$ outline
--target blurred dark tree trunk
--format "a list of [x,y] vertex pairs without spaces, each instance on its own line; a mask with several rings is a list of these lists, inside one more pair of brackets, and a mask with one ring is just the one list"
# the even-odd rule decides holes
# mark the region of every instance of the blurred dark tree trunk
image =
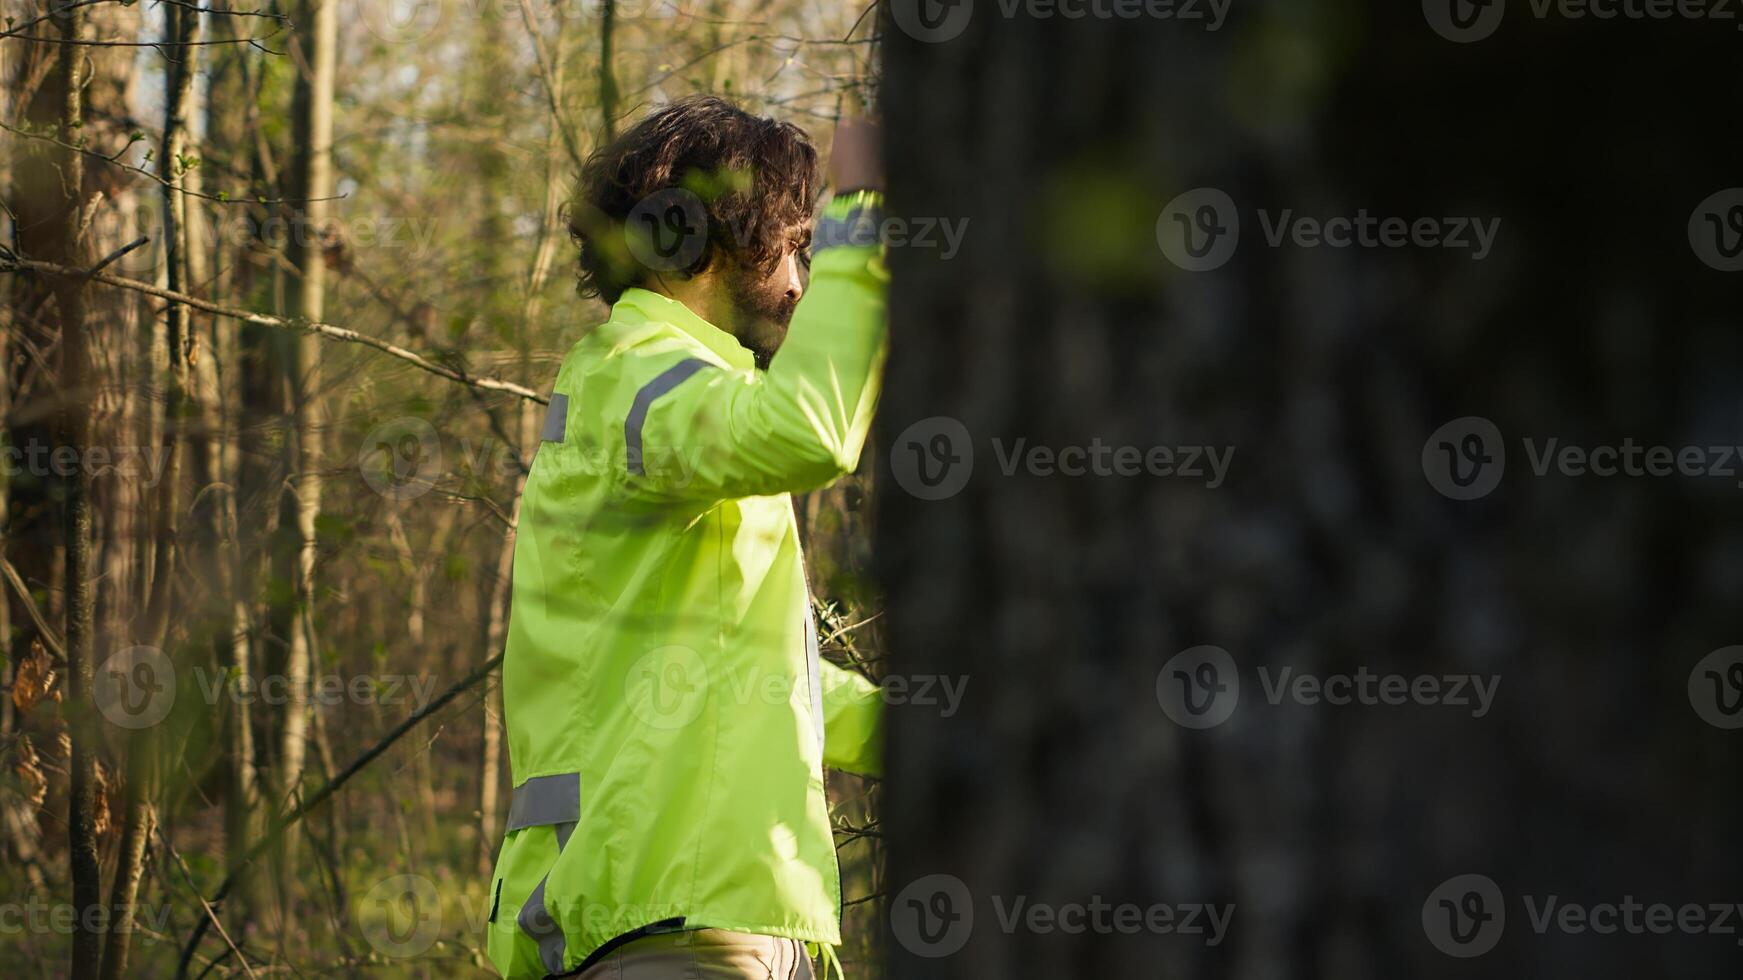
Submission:
[[[952,718],[923,703],[892,707],[887,784],[892,899],[894,970],[902,979],[1036,977],[1300,978],[1737,976],[1735,937],[1536,934],[1521,896],[1591,903],[1737,901],[1740,742],[1693,712],[1686,685],[1698,659],[1743,637],[1743,520],[1734,479],[1534,476],[1520,440],[1717,446],[1743,438],[1743,360],[1737,282],[1699,262],[1684,231],[1696,203],[1738,179],[1736,36],[1726,23],[1511,20],[1491,40],[1455,46],[1427,29],[1417,5],[1373,2],[1312,13],[1277,3],[1235,7],[1219,32],[1173,20],[1037,20],[979,4],[961,37],[925,44],[886,23],[884,102],[894,214],[969,220],[961,254],[893,247],[892,356],[880,422],[880,454],[915,454],[910,425],[938,415],[961,420],[973,446],[973,475],[959,494],[934,502],[880,480],[877,527],[892,675],[966,675],[968,696]],[[1480,261],[1450,250],[1270,247],[1257,211],[1503,219],[1493,254]],[[1303,673],[1498,674],[1496,706],[1482,719],[1451,706],[1315,706],[1267,701],[1257,669]],[[1028,446],[1234,446],[1233,468],[1218,489],[1186,478],[1005,475],[997,449]],[[1000,918],[1021,897],[1034,903],[1234,903],[1228,938],[1006,929]],[[1440,883],[1466,872],[1491,876],[1507,897],[1505,934],[1496,950],[1472,961],[1446,957],[1424,935],[1423,905]],[[1438,426],[1467,414],[1491,418],[1507,440],[1507,475],[1486,499],[1452,501],[1426,481],[1421,449]],[[1172,266],[1157,245],[1157,219],[1174,195],[1207,185],[1231,195],[1242,223],[1239,249],[1224,267],[1194,274]],[[1159,707],[1157,676],[1170,656],[1203,643],[1226,649],[1240,669],[1241,698],[1229,722],[1202,731],[1177,727]],[[949,956],[911,937],[918,910],[935,930],[967,900],[974,916],[965,946]],[[935,874],[961,880],[954,907],[938,904]]]
[[[214,318],[206,322],[207,356],[199,361],[203,415],[207,441],[197,478],[201,487],[228,486],[209,504],[202,532],[211,549],[216,601],[226,606],[209,610],[216,620],[212,646],[214,669],[233,678],[238,689],[248,689],[257,678],[250,655],[254,631],[253,573],[277,511],[258,506],[254,497],[257,447],[244,454],[244,433],[264,424],[254,405],[275,395],[258,339],[243,340],[256,327],[236,325]],[[255,713],[247,698],[230,698],[219,704],[219,747],[224,767],[225,869],[240,880],[228,908],[230,922],[248,923],[266,904],[260,875],[242,866],[242,859],[260,832],[260,789],[256,767]],[[208,143],[230,149],[231,166],[250,178],[250,186],[269,186],[275,181],[264,174],[259,143],[251,138],[251,117],[257,113],[261,53],[245,46],[226,44],[211,52],[212,68],[204,105]],[[247,237],[249,227],[259,228],[259,205],[237,204],[209,207],[212,254],[209,293],[215,301],[235,306],[260,306],[251,264],[259,244]],[[237,37],[233,16],[214,15],[208,27],[216,37]],[[190,281],[203,284],[209,277],[190,273]],[[245,522],[240,516],[245,510],[261,518]],[[231,3],[217,3],[216,9],[234,9]],[[198,179],[197,169],[184,179]]]
[[[72,903],[77,918],[72,937],[72,975],[83,977],[96,973],[104,932],[94,914],[100,904],[102,882],[96,820],[101,739],[92,697],[94,641],[91,480],[82,464],[63,478],[60,521],[65,552],[62,578],[67,684],[66,711],[70,750],[66,824]],[[86,37],[83,13],[73,9],[55,17],[62,42],[53,89],[60,101],[57,140],[64,145],[58,159],[57,214],[46,254],[63,266],[82,267],[88,251],[84,241],[84,156],[78,147],[85,116],[83,89],[88,79],[80,41]],[[53,276],[50,283],[59,329],[59,445],[83,454],[90,445],[95,382],[91,367],[84,277]]]
[[[293,442],[294,494],[280,498],[280,527],[295,533],[296,545],[291,577],[295,592],[285,638],[284,677],[290,695],[281,721],[275,790],[276,806],[288,812],[301,798],[311,714],[309,684],[317,659],[317,525],[321,509],[323,478],[323,444],[327,422],[320,340],[308,333],[294,338],[285,364],[291,393]],[[326,287],[328,222],[333,194],[332,154],[336,52],[338,24],[337,0],[305,0],[299,11],[299,30],[293,37],[293,56],[298,62],[292,109],[291,238],[285,253],[297,270],[296,315],[310,321],[323,320]],[[289,833],[280,842],[286,867],[295,867],[299,837]]]

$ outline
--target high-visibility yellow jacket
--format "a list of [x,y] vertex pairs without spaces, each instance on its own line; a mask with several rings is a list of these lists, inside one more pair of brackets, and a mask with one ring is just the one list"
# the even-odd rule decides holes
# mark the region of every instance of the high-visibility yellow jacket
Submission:
[[514,794],[490,894],[487,950],[498,970],[512,978],[564,974],[632,937],[680,928],[711,927],[839,945],[841,888],[824,790],[824,765],[876,775],[879,766],[881,698],[870,680],[820,660],[790,493],[820,487],[855,469],[872,416],[886,344],[886,273],[873,236],[877,196],[863,192],[831,200],[815,233],[812,275],[783,345],[764,372],[736,340],[670,298],[637,288],[624,293],[605,322],[574,345],[561,366],[522,502],[514,557],[512,605],[502,683]]

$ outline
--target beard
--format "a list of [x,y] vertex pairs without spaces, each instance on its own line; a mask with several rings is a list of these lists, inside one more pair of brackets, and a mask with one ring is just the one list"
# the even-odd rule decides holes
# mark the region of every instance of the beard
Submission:
[[773,277],[759,274],[753,269],[736,268],[728,279],[727,290],[732,304],[734,321],[730,331],[753,355],[759,369],[766,370],[785,338],[797,303]]

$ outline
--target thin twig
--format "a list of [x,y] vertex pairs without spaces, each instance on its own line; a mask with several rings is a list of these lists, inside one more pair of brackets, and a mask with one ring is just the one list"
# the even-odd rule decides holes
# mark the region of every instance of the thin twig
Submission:
[[4,259],[0,271],[8,267],[67,276],[88,276],[93,281],[146,294],[174,303],[180,303],[211,314],[263,326],[307,332],[333,340],[362,345],[407,362],[423,370],[452,381],[485,390],[505,392],[541,404],[548,404],[548,398],[522,385],[494,378],[474,377],[456,369],[430,360],[410,350],[352,329],[322,322],[264,314],[227,306],[144,282],[99,272],[18,257]]
[[231,39],[215,39],[181,42],[149,41],[127,41],[108,39],[81,39],[77,40],[10,33],[0,33],[0,37],[33,42],[72,46],[122,48],[149,48],[158,49],[182,47],[198,47],[244,43],[257,47],[257,42],[270,39],[254,37]]
[[[333,796],[345,783],[422,721],[444,707],[452,700],[484,679],[501,664],[504,654],[498,654],[482,664],[471,674],[457,682],[383,736],[377,743],[354,760],[277,821],[261,838],[254,843],[225,878],[213,896],[212,902],[221,902],[234,885],[238,874],[269,849],[284,832]],[[206,925],[204,920],[198,924],[183,949],[177,971],[177,978],[185,977],[187,968],[204,933]]]
[[564,118],[559,103],[560,98],[550,56],[546,50],[530,0],[520,0],[520,11],[534,49],[542,85],[547,97],[548,108],[554,124],[562,138],[566,149],[573,163],[578,167],[584,166],[584,161],[570,126]]
[[11,585],[24,608],[39,630],[45,645],[60,662],[64,663],[66,659],[64,646],[51,627],[46,621],[31,595],[26,585],[13,565],[0,555],[0,571]]
[[[142,140],[136,139],[131,140],[113,155],[105,154],[43,134],[30,132],[0,122],[0,130],[4,130],[27,139],[37,140],[75,151],[165,185],[172,183],[161,174],[120,161],[120,155]],[[312,200],[274,199],[255,197],[245,199],[222,194],[200,193],[184,189],[184,194],[220,204],[230,205],[308,203]],[[336,195],[318,200],[341,200],[346,195]]]
[[33,26],[75,9],[106,2],[114,2],[114,0],[76,0],[76,2],[65,4],[57,8],[53,7],[47,12],[22,23],[9,28],[4,32],[0,32],[0,38],[14,36],[17,32]]
[[210,903],[205,900],[194,881],[189,868],[163,832],[161,824],[157,824],[154,829],[165,850],[176,862],[207,917],[231,951],[236,957],[246,975],[254,980],[258,979],[244,956],[222,925]]
[[85,277],[88,278],[127,254],[142,246],[150,241],[150,235],[141,235],[133,241],[112,252],[88,270]]

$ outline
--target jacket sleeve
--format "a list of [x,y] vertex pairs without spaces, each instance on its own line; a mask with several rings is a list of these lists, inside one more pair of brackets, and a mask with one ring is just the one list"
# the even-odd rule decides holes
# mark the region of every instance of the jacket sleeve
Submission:
[[733,371],[694,359],[680,360],[642,389],[625,431],[628,464],[625,485],[630,497],[653,501],[708,501],[811,490],[854,470],[872,420],[886,348],[886,272],[875,233],[880,198],[872,192],[858,192],[831,200],[817,226],[811,281],[793,316],[786,339],[766,371]]
[[882,775],[882,697],[879,687],[861,674],[821,660],[821,683],[825,722],[824,761],[827,766],[874,777]]

